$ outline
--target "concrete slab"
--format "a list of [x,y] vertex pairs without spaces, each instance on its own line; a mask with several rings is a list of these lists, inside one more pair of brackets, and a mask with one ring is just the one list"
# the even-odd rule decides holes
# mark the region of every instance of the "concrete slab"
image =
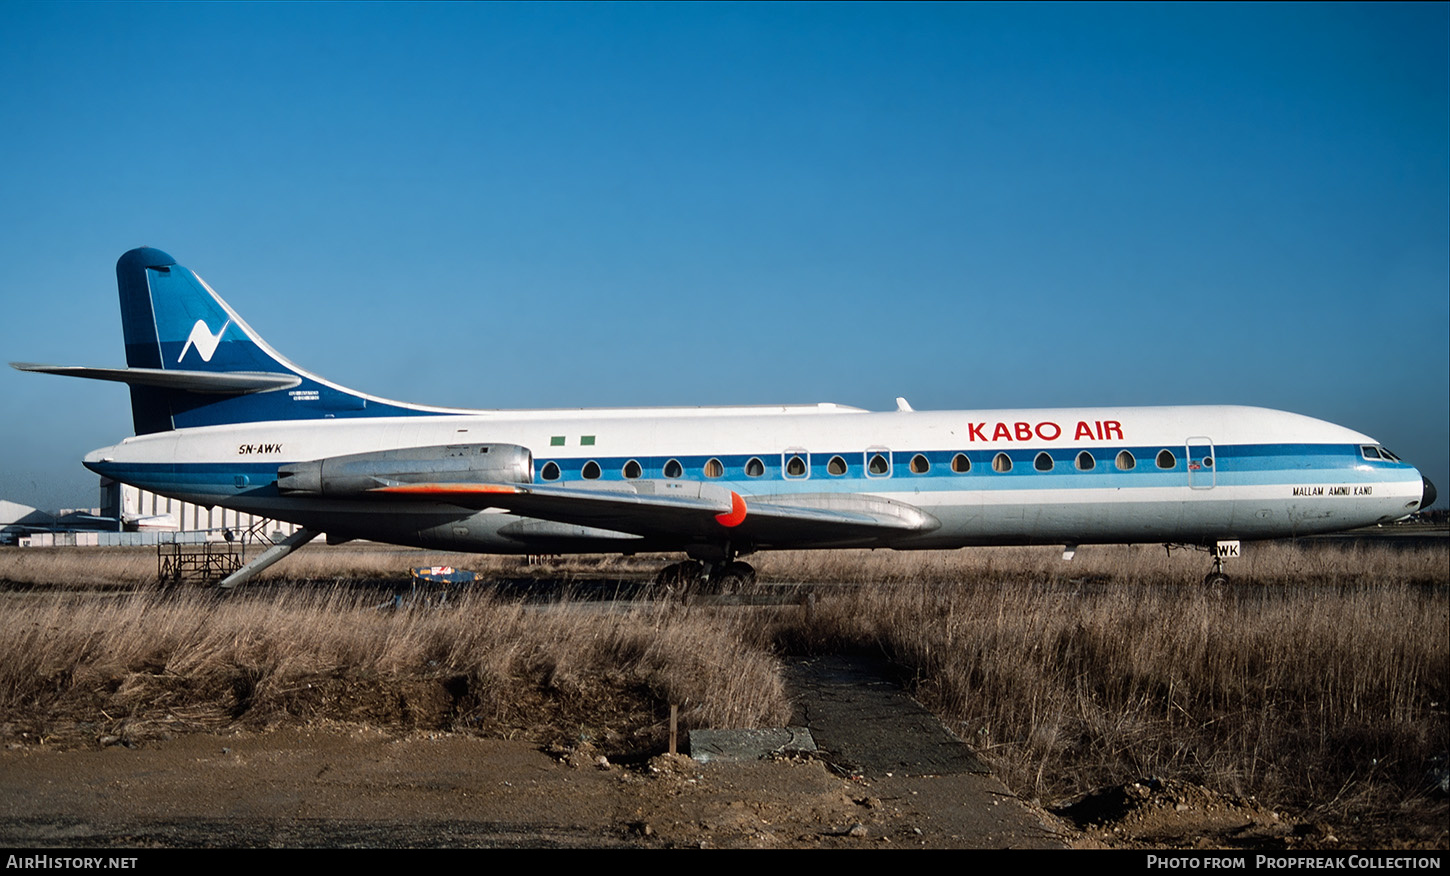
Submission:
[[801,727],[739,730],[692,730],[689,736],[690,756],[701,763],[718,762],[723,763],[759,760],[774,755],[815,752],[816,746],[808,728]]

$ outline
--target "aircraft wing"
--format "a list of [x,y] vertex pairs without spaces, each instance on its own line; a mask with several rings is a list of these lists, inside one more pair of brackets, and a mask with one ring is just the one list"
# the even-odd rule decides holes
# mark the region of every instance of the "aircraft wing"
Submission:
[[386,485],[366,491],[371,494],[441,501],[471,509],[500,508],[528,517],[650,537],[679,538],[708,537],[734,532],[764,545],[828,545],[932,531],[941,525],[936,518],[917,507],[885,498],[852,494],[788,494],[745,498],[723,486],[699,482],[642,480],[605,487],[588,482],[562,482],[558,484],[505,484],[433,483]]

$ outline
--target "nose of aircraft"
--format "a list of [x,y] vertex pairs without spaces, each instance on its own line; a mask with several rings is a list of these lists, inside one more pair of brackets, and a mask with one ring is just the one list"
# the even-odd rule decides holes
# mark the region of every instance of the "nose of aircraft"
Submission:
[[1426,509],[1433,505],[1437,498],[1437,493],[1435,488],[1428,478],[1422,475],[1423,489],[1421,502],[1419,507],[1422,510]]

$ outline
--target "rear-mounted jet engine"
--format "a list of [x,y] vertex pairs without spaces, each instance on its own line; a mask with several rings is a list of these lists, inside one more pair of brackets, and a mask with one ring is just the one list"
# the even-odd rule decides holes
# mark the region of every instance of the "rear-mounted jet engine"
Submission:
[[356,496],[380,487],[427,483],[457,484],[532,483],[532,454],[528,448],[510,444],[465,444],[406,448],[339,456],[281,466],[278,471],[277,489],[282,495],[339,497]]

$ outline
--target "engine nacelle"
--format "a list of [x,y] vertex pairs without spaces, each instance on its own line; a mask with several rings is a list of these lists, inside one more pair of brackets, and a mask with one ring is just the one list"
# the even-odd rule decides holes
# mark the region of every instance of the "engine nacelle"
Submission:
[[278,469],[277,487],[280,494],[339,497],[357,495],[373,488],[423,483],[532,483],[532,454],[528,448],[509,444],[463,444],[406,448],[347,455],[285,465]]

